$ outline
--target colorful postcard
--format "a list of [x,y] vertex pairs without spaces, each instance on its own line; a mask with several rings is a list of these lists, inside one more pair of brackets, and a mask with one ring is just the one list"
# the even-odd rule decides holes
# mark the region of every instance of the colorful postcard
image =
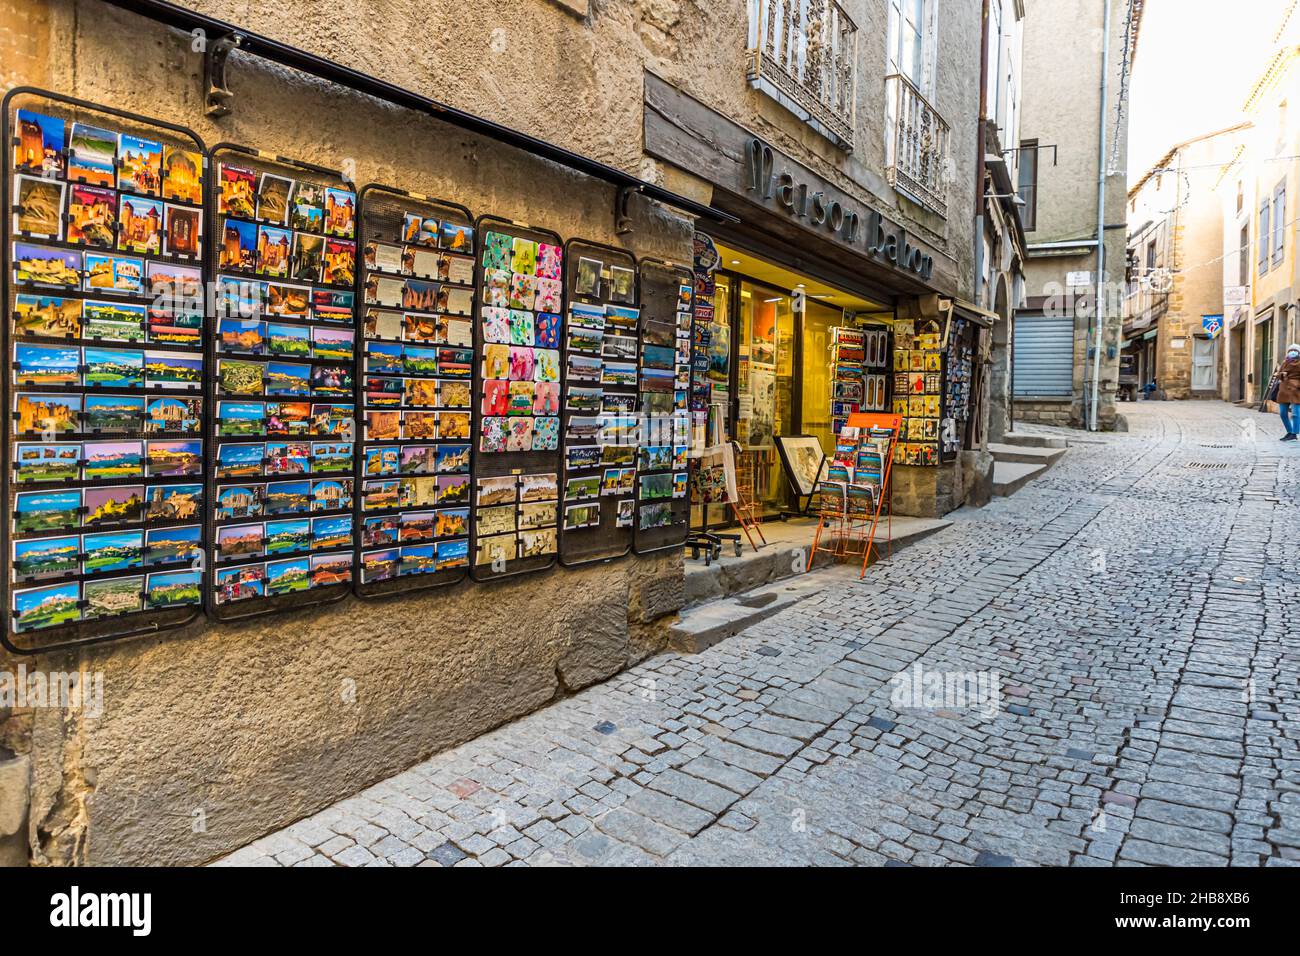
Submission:
[[[78,527],[81,523],[82,493],[78,488],[70,491],[36,492],[20,492],[15,496],[14,533],[44,532]],[[113,489],[95,489],[96,493]]]
[[119,175],[118,185],[120,189],[151,195],[159,195],[162,187],[162,147],[160,143],[122,133],[119,143]]
[[89,394],[85,396],[82,424],[82,431],[94,434],[120,432],[134,432],[140,430],[144,424],[145,408],[145,401],[144,397]]
[[14,401],[14,432],[18,435],[41,435],[50,440],[65,432],[76,432],[81,430],[82,412],[82,397],[78,395],[48,394],[21,392],[16,395]]
[[[104,527],[136,523],[145,519],[146,489],[142,484],[104,488],[87,488],[84,493],[85,527]],[[187,517],[197,516],[192,514]]]
[[259,226],[257,230],[256,249],[256,272],[260,275],[272,277],[284,278],[289,275],[289,267],[292,249],[292,240],[293,234],[290,230],[269,226]]
[[107,291],[137,294],[144,294],[144,268],[142,259],[123,256],[117,256],[86,252],[85,257],[85,271],[84,288],[88,291]]
[[14,315],[14,334],[18,336],[34,336],[60,338],[75,338],[81,335],[82,300],[77,299],[19,293],[15,298]]
[[201,254],[202,226],[202,218],[199,210],[171,204],[165,204],[165,234],[164,253],[173,256],[195,258]]
[[164,199],[179,201],[196,205],[202,203],[202,179],[203,161],[200,153],[168,145],[164,145],[162,159],[163,180],[162,193]]
[[76,288],[81,281],[82,256],[79,252],[17,242],[14,245],[14,275],[17,282],[72,288]]
[[201,600],[201,581],[202,573],[199,569],[148,574],[147,579],[145,597],[146,608],[159,609],[191,604],[199,604]]
[[72,347],[34,345],[18,342],[14,346],[14,357],[15,361],[14,380],[16,384],[45,386],[50,385],[81,385],[81,349]]
[[218,604],[230,603],[241,600],[265,597],[265,568],[261,563],[228,569],[217,569],[215,577],[216,599]]
[[14,626],[15,631],[27,631],[55,627],[77,621],[81,616],[80,603],[81,585],[76,582],[15,591],[13,596]]
[[255,218],[258,174],[254,170],[222,163],[220,167],[219,178],[218,212],[246,219]]
[[76,574],[80,569],[80,540],[77,535],[15,541],[13,545],[13,570],[17,579],[33,580],[66,574]]
[[201,527],[197,525],[164,529],[150,529],[146,536],[144,555],[144,564],[149,565],[192,563],[200,559],[202,554],[201,539]]
[[63,239],[63,203],[66,185],[58,181],[30,176],[17,175],[15,179],[14,198],[14,229],[16,233],[43,239],[58,240]]
[[149,441],[147,449],[148,469],[150,477],[174,477],[203,475],[202,441],[196,439],[175,441]]
[[83,586],[84,600],[83,619],[90,620],[116,616],[140,611],[142,604],[142,595],[145,586],[143,576],[115,577],[107,580],[86,581]]
[[86,480],[129,478],[127,477],[143,477],[145,473],[145,461],[143,441],[108,441],[106,442],[85,442],[83,476]]
[[118,138],[116,133],[81,123],[73,123],[71,131],[67,169],[67,175],[70,182],[82,182],[93,185],[113,188],[117,186],[117,169],[116,165]]
[[14,163],[16,169],[49,178],[62,178],[65,167],[65,145],[66,127],[63,119],[20,108],[16,116]]
[[159,200],[145,198],[123,194],[120,198],[118,210],[117,248],[123,251],[148,254],[157,254],[162,250],[161,242],[165,215],[163,203]]
[[288,217],[291,190],[293,186],[293,180],[268,173],[262,173],[256,199],[256,218],[277,225],[285,225]]
[[266,522],[264,526],[264,536],[265,554],[270,555],[308,551],[312,548],[311,518],[295,518],[286,520]]

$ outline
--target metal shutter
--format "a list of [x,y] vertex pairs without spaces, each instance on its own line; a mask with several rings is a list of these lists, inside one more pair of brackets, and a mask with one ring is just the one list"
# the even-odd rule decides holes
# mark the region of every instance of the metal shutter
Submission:
[[1014,395],[1018,397],[1041,396],[1070,396],[1073,391],[1074,347],[1074,321],[1071,316],[1053,317],[1020,314],[1016,316],[1014,328]]

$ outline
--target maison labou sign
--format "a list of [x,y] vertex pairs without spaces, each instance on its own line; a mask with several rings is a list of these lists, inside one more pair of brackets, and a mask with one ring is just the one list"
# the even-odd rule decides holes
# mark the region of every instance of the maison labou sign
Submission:
[[846,198],[842,201],[828,185],[815,180],[802,179],[804,171],[792,165],[788,169],[776,170],[776,152],[760,139],[753,138],[748,141],[745,188],[767,205],[775,205],[790,215],[803,219],[815,230],[823,230],[842,243],[865,250],[867,254],[924,280],[933,277],[934,257],[914,245],[903,227],[888,222],[878,211],[867,210],[863,216],[851,206]]

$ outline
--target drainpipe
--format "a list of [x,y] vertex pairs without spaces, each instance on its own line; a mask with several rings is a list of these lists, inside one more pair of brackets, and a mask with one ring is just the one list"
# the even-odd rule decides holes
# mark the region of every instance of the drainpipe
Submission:
[[1088,420],[1089,430],[1098,431],[1098,413],[1101,361],[1105,315],[1103,273],[1105,261],[1104,253],[1105,199],[1107,179],[1107,141],[1106,128],[1110,42],[1111,0],[1104,0],[1099,117],[1099,161],[1096,234],[1097,238],[1096,269],[1096,295],[1094,310],[1097,330],[1094,357],[1090,412]]

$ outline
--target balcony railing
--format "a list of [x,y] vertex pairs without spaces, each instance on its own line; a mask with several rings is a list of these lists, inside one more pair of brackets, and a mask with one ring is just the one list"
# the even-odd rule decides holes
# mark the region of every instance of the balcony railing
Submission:
[[950,126],[908,79],[899,73],[886,76],[886,116],[887,173],[890,184],[913,200],[941,215],[946,216]]
[[857,27],[835,0],[750,0],[750,28],[747,73],[750,84],[768,94],[847,151],[853,147]]

